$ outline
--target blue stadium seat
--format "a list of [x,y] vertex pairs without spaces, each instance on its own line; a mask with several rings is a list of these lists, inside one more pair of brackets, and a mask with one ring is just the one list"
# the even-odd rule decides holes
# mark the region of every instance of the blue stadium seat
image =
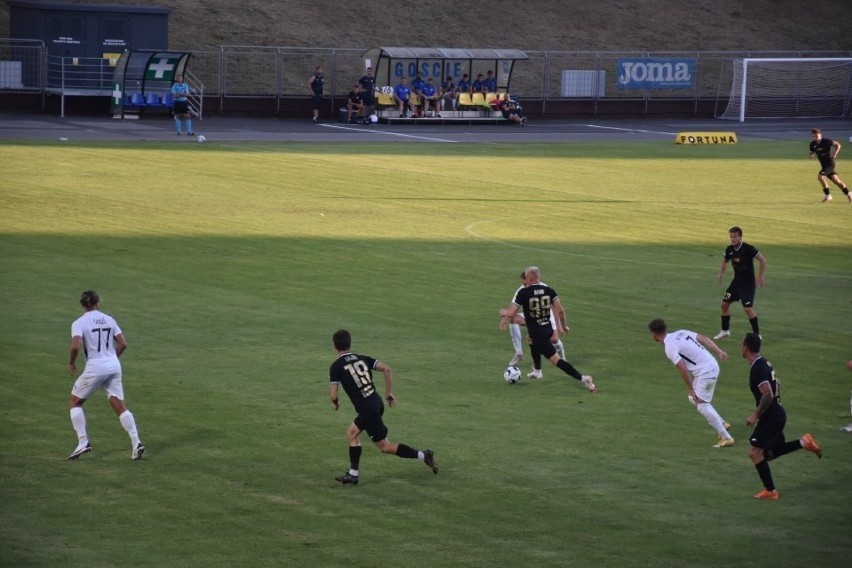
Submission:
[[174,99],[173,95],[169,92],[168,92],[163,95],[162,100],[162,105],[168,107],[173,107],[174,103]]
[[146,98],[146,102],[147,106],[153,107],[157,107],[162,106],[162,104],[158,95],[154,93],[149,93]]
[[142,107],[146,106],[145,99],[141,93],[133,93],[131,97],[131,106]]

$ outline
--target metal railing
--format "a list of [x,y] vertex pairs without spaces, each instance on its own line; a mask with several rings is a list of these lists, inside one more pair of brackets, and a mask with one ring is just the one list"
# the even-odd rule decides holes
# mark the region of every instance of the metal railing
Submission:
[[[634,51],[627,52],[527,51],[528,60],[515,61],[509,91],[546,114],[552,106],[555,113],[574,102],[596,114],[599,106],[626,103],[646,112],[653,103],[675,101],[697,110],[699,103],[710,103],[723,108],[727,104],[733,79],[732,61],[744,57],[852,57],[852,50],[827,52],[796,51],[658,52]],[[194,92],[191,104],[192,112],[201,117],[204,102],[217,101],[219,112],[231,110],[238,105],[237,101],[264,101],[254,107],[277,113],[284,110],[289,100],[306,99],[309,95],[307,80],[317,65],[325,68],[328,111],[334,113],[355,81],[363,74],[363,49],[224,45],[213,51],[193,51],[186,74]],[[45,44],[35,41],[0,39],[0,92],[18,89],[65,94],[101,94],[111,88],[112,68],[108,60],[46,56]],[[688,58],[694,62],[694,77],[689,88],[627,89],[618,84],[617,62],[623,58]],[[566,79],[583,77],[588,85],[566,84]],[[20,83],[8,78],[9,73],[16,77],[20,68]]]

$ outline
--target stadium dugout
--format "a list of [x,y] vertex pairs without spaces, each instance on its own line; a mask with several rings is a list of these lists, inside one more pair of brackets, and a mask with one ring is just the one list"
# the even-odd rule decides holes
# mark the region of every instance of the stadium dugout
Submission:
[[[514,49],[471,49],[392,47],[376,47],[368,50],[362,56],[363,69],[373,67],[378,92],[376,98],[376,112],[380,122],[436,123],[455,122],[471,123],[476,122],[501,122],[505,120],[500,112],[493,109],[489,102],[495,98],[504,98],[509,96],[510,81],[515,62],[529,59],[524,52]],[[485,78],[490,70],[497,83],[493,92],[457,96],[454,109],[450,101],[446,101],[439,117],[407,117],[401,118],[393,94],[393,89],[405,77],[410,87],[417,73],[421,74],[424,82],[431,78],[438,90],[447,77],[451,77],[457,86],[465,73],[472,83],[480,73]]]

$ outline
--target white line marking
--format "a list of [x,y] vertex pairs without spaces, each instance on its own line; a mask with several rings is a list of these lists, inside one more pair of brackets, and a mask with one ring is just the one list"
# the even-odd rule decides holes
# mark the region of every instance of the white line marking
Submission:
[[327,124],[320,124],[320,126],[328,128],[333,128],[350,131],[362,133],[389,135],[423,140],[428,141],[456,143],[456,140],[452,140],[421,136],[412,135],[376,130],[363,129]]
[[622,131],[631,132],[646,133],[666,135],[676,135],[679,133],[673,132],[657,131],[641,129],[629,128],[623,128],[590,124],[586,124],[587,127],[592,128],[606,129]]

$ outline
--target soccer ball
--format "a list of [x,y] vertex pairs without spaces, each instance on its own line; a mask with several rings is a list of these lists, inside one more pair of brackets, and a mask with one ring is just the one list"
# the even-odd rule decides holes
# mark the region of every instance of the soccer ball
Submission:
[[206,137],[203,135],[198,135],[197,138],[197,142],[202,143],[206,142]]
[[370,114],[369,121],[373,124],[379,123],[378,122],[378,117],[376,114],[372,114],[371,116]]
[[503,374],[504,380],[509,384],[515,384],[520,380],[521,376],[521,372],[519,368],[514,366],[510,366],[505,369]]

